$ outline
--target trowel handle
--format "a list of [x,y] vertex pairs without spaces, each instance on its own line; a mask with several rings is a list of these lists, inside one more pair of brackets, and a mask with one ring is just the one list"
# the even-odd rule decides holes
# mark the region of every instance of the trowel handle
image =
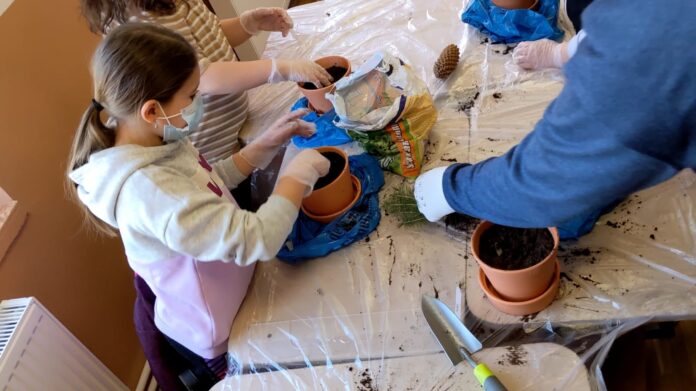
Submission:
[[474,373],[476,377],[480,383],[483,387],[484,391],[508,391],[505,387],[498,379],[490,370],[485,364],[478,364],[474,369]]

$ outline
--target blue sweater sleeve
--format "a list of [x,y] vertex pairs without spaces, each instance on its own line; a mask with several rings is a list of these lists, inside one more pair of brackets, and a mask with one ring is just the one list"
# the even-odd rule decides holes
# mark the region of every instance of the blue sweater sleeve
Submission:
[[598,210],[636,191],[666,180],[684,168],[696,166],[696,51],[692,46],[696,39],[696,2],[688,0],[669,0],[662,2],[643,0],[619,0],[593,3],[582,17],[587,36],[580,45],[576,54],[565,67],[566,83],[560,95],[552,102],[535,128],[522,142],[502,156],[471,165],[453,165],[448,168],[442,181],[445,198],[456,211],[510,226],[525,227],[557,226],[573,218]]

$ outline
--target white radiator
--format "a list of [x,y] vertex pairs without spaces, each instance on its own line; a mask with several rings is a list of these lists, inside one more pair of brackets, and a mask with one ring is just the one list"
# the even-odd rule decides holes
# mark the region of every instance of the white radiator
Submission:
[[17,299],[0,301],[0,391],[94,391],[129,390],[126,386],[50,313],[34,298]]

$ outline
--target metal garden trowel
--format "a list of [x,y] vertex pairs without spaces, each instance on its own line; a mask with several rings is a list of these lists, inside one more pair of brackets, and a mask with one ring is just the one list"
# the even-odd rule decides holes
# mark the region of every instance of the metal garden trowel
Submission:
[[483,387],[485,391],[508,391],[503,385],[485,364],[477,364],[470,355],[482,349],[482,344],[464,325],[450,309],[443,303],[439,300],[430,296],[422,295],[422,310],[430,328],[454,366],[465,359],[474,369],[474,375]]

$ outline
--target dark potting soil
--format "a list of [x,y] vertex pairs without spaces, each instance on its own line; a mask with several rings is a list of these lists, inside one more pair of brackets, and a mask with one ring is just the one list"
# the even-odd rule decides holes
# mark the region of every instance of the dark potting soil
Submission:
[[320,189],[326,186],[335,180],[341,173],[345,165],[345,160],[343,156],[334,152],[322,152],[321,154],[330,161],[330,168],[328,174],[323,177],[319,178],[314,187],[314,191]]
[[482,234],[480,241],[480,252],[481,260],[492,267],[504,270],[514,270],[523,269],[535,265],[547,257],[553,248],[554,244],[552,234],[546,229],[523,229],[494,225]]
[[455,230],[461,232],[471,233],[480,222],[480,220],[476,218],[463,214],[453,213],[445,217],[444,221],[447,227],[450,227]]
[[[335,66],[326,69],[328,73],[332,76],[334,84],[343,77],[344,77],[347,71],[347,68]],[[306,82],[301,84],[303,89],[310,90],[314,90],[318,88],[312,83]]]

